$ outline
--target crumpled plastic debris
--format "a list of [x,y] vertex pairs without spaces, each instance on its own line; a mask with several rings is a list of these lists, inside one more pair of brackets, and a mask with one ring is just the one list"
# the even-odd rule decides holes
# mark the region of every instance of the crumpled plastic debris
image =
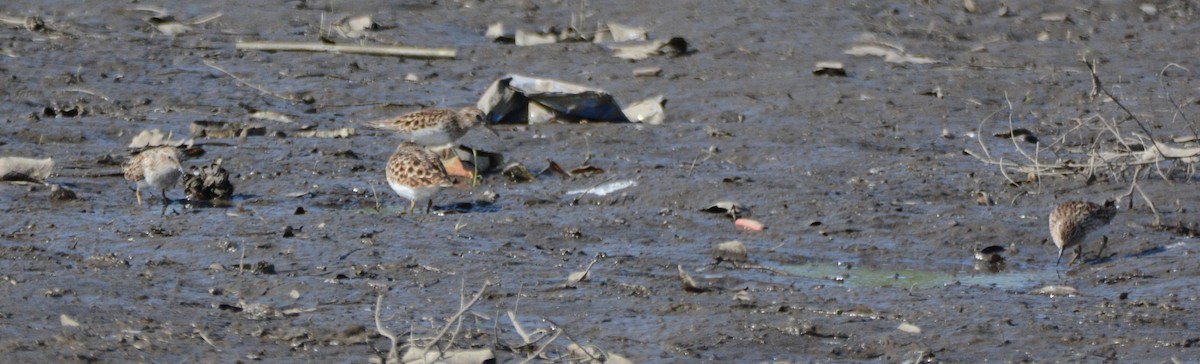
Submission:
[[613,50],[613,56],[619,58],[633,60],[639,60],[648,58],[657,55],[665,55],[674,56],[683,55],[689,53],[688,44],[686,40],[680,37],[674,37],[666,40],[659,40],[617,43],[609,44],[608,47]]
[[621,42],[640,41],[645,41],[649,39],[648,32],[645,28],[625,25],[617,23],[608,22],[604,27],[596,32],[592,40],[595,43]]
[[54,162],[52,158],[39,159],[18,157],[0,157],[0,181],[21,181],[43,183],[49,177],[53,170]]
[[519,75],[509,75],[493,82],[480,98],[476,106],[486,114],[489,123],[520,123],[537,124],[555,121],[562,122],[596,121],[661,123],[665,117],[663,107],[667,101],[660,95],[634,103],[631,107],[622,109],[613,96],[602,90],[552,79],[538,78]]
[[610,22],[601,25],[595,33],[583,33],[573,26],[560,31],[553,27],[541,30],[512,29],[500,21],[489,25],[484,36],[493,42],[514,44],[518,46],[533,46],[569,42],[590,42],[602,44],[612,50],[615,57],[633,60],[638,60],[660,55],[675,56],[689,54],[688,43],[683,37],[672,37],[668,39],[651,40],[647,29],[639,27]]

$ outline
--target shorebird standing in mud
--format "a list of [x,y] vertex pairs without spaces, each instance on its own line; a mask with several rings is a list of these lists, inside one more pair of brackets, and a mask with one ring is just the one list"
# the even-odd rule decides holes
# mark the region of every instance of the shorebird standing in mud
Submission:
[[1101,254],[1107,242],[1107,237],[1103,233],[1118,211],[1112,201],[1106,201],[1103,206],[1084,201],[1068,201],[1056,207],[1049,217],[1049,226],[1052,238],[1055,244],[1059,249],[1057,265],[1061,262],[1062,254],[1066,249],[1075,248],[1075,253],[1068,265],[1072,264],[1078,259],[1082,252],[1082,245],[1092,237],[1099,235],[1103,236],[1103,241],[1097,256]]
[[398,132],[410,141],[427,148],[438,149],[448,146],[453,147],[454,143],[472,129],[478,126],[482,126],[497,135],[496,131],[489,127],[485,120],[485,114],[479,109],[473,106],[468,106],[459,110],[447,109],[424,109],[395,117],[366,122],[368,126]]
[[183,170],[179,161],[179,152],[175,147],[163,146],[145,150],[134,156],[123,165],[123,174],[126,180],[136,183],[135,192],[139,208],[142,204],[142,197],[140,191],[142,187],[151,187],[160,190],[164,207],[171,201],[166,196],[165,191],[177,184],[183,174]]
[[427,201],[426,212],[430,211],[432,207],[432,200],[443,188],[452,186],[453,182],[448,175],[443,164],[436,154],[412,142],[402,142],[390,157],[386,169],[386,178],[389,185],[396,193],[411,201],[407,213],[411,214],[417,203],[423,200]]

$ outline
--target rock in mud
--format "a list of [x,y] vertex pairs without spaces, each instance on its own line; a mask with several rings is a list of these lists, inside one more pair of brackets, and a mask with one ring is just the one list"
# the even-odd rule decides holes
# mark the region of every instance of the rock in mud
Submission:
[[748,260],[747,250],[743,242],[735,240],[718,244],[716,248],[711,253],[718,263],[722,261],[739,262],[744,262]]
[[51,187],[50,200],[56,202],[76,200],[78,197],[75,192],[68,188],[64,186],[53,184]]

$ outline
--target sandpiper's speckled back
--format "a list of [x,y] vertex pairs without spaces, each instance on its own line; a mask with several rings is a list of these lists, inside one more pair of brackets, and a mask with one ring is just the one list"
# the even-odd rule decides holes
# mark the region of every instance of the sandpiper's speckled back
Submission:
[[439,146],[455,142],[473,128],[484,123],[484,113],[472,105],[459,110],[447,109],[426,109],[409,113],[396,117],[366,122],[373,127],[395,131],[405,135],[409,140],[424,146]]
[[1056,246],[1062,251],[1073,247],[1084,242],[1093,234],[1099,231],[1111,222],[1117,213],[1115,205],[1110,201],[1102,206],[1094,203],[1083,201],[1068,201],[1056,207],[1049,217],[1049,226],[1052,238]]
[[122,169],[125,179],[134,182],[141,182],[159,189],[166,189],[176,184],[182,174],[182,169],[179,159],[179,152],[175,147],[163,146],[145,150],[134,156],[124,164]]
[[[452,186],[453,182],[448,175],[439,157],[434,153],[414,143],[408,142],[402,142],[390,157],[387,165],[386,174],[387,181],[394,186],[398,185],[417,190],[425,188],[432,188],[436,189]],[[423,199],[418,192],[418,196],[404,195],[409,199]],[[396,191],[403,195],[400,191]]]

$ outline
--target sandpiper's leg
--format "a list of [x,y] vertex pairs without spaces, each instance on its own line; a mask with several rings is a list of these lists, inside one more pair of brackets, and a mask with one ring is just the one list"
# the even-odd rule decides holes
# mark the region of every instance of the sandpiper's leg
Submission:
[[415,204],[416,204],[415,200],[411,200],[410,202],[410,206],[405,213],[411,215],[413,211],[415,208]]
[[1082,252],[1082,244],[1080,244],[1075,247],[1072,258],[1068,264],[1068,266],[1073,265],[1078,259],[1081,256]]
[[429,199],[427,203],[426,214],[428,214],[431,212],[432,204],[432,199]]
[[1107,246],[1108,240],[1106,235],[1104,235],[1101,240],[1101,244],[1099,249],[1096,255],[1096,259],[1100,259],[1104,250]]
[[135,194],[138,206],[141,207],[142,205],[142,198],[140,192],[140,186],[136,186],[138,187],[135,187]]
[[165,189],[163,190],[162,191],[162,198],[163,204],[164,206],[168,205],[171,201],[166,195],[165,193]]

